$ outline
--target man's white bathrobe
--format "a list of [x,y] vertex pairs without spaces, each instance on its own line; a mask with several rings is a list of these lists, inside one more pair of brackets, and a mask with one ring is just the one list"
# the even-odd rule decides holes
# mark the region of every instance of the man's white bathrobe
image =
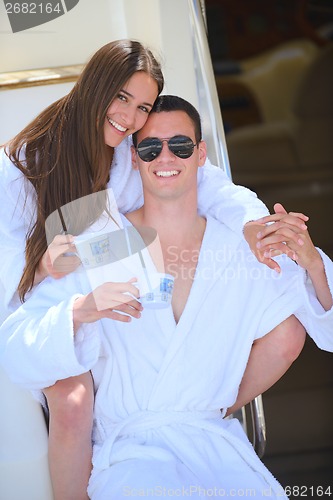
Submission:
[[[315,298],[311,283],[302,269],[287,258],[281,257],[282,275],[278,275],[256,261],[243,239],[212,218],[208,218],[195,277],[186,306],[177,325],[170,307],[163,310],[144,310],[140,319],[127,324],[110,320],[83,325],[73,337],[71,305],[78,295],[90,291],[84,272],[74,273],[58,281],[48,279],[38,286],[30,299],[6,320],[0,331],[1,361],[11,378],[18,384],[36,390],[52,385],[55,381],[91,370],[97,387],[94,415],[94,438],[93,469],[88,491],[91,498],[101,500],[109,499],[178,496],[194,498],[230,496],[265,496],[271,498],[284,496],[283,490],[255,453],[237,419],[222,419],[226,409],[234,403],[254,340],[263,336],[294,312],[320,348],[333,351],[333,309],[326,313]],[[330,286],[333,291],[333,263],[322,253]]]

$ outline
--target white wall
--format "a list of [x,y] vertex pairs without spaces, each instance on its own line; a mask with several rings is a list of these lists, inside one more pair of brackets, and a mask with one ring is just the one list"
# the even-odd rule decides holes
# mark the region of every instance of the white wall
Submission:
[[14,90],[8,90],[0,91],[0,107],[1,111],[0,128],[0,144],[1,144],[13,137],[18,132],[41,111],[51,103],[63,96],[69,92],[73,84],[69,83],[60,84],[22,88]]
[[79,0],[78,4],[69,12],[52,21],[37,27],[13,34],[5,11],[4,2],[0,2],[0,45],[1,49],[0,72],[5,72],[30,69],[82,63],[101,46],[116,37],[110,27],[110,19],[114,0]]
[[[131,38],[138,39],[152,48],[157,56],[161,57],[169,91],[177,92],[190,98],[196,83],[190,81],[187,69],[193,70],[193,59],[181,57],[181,54],[192,52],[187,0],[81,0],[71,11],[50,22],[34,28],[13,34],[2,1],[0,5],[0,44],[1,50],[0,73],[14,71],[84,63],[100,47],[111,40],[122,38]],[[175,13],[170,18],[170,12]],[[169,22],[163,22],[168,18]]]
[[[2,1],[0,5],[0,44],[1,50],[0,73],[23,70],[85,63],[98,48],[111,40],[123,38],[137,39],[151,48],[156,56],[162,63],[166,84],[164,92],[178,94],[198,105],[194,74],[194,70],[187,0],[80,0],[76,7],[64,15],[50,22],[35,28],[13,34]],[[63,84],[4,91],[0,92],[0,144],[8,139],[20,130],[46,106],[66,93],[71,88],[71,84]],[[172,23],[163,22],[166,18],[170,18],[170,12],[178,12],[172,16]],[[186,58],[181,56],[186,53]]]

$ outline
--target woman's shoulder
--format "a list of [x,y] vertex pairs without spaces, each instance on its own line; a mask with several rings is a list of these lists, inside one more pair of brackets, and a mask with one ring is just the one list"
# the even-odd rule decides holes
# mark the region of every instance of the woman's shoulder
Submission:
[[125,158],[130,157],[131,153],[131,146],[133,145],[132,136],[129,136],[124,138],[120,144],[114,148],[114,151],[113,164],[117,162],[119,160],[123,160],[125,156]]
[[[13,203],[20,204],[21,200],[34,195],[34,189],[32,185],[17,166],[12,162],[5,146],[0,149],[0,186],[2,199],[6,196],[7,201],[12,200]],[[22,151],[19,158],[24,160],[24,154]]]
[[19,178],[23,179],[23,174],[15,165],[12,161],[9,156],[8,147],[4,146],[0,148],[0,177],[2,182],[8,182],[19,179]]

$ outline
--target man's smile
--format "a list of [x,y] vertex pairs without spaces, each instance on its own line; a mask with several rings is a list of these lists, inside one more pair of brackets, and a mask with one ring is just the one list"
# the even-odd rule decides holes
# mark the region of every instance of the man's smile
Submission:
[[161,170],[157,171],[154,171],[154,174],[159,177],[171,177],[179,175],[180,171],[178,170]]

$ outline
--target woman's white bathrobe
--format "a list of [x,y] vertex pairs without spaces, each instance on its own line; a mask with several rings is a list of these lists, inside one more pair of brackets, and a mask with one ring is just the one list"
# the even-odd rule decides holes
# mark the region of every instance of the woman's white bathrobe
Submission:
[[[0,275],[0,296],[2,286],[4,290],[3,302],[12,312],[20,303],[15,293],[22,275],[25,261],[25,249],[26,233],[34,221],[36,204],[34,190],[30,182],[25,182],[22,174],[10,161],[2,149],[0,155],[0,251],[1,258]],[[198,169],[198,204],[200,213],[205,214],[209,213],[240,234],[245,223],[268,214],[266,207],[256,196],[253,192],[243,187],[234,185],[222,169],[214,166],[207,160],[204,168]],[[143,202],[142,185],[139,172],[132,170],[130,148],[133,140],[129,136],[116,148],[112,165],[109,186],[113,191],[120,213],[126,213],[142,206]],[[25,200],[27,190],[29,197]]]
[[[92,499],[149,498],[176,496],[195,498],[230,496],[263,496],[272,498],[285,496],[282,489],[254,452],[237,419],[222,419],[224,411],[234,403],[254,340],[261,337],[294,312],[320,348],[333,351],[333,309],[325,313],[313,293],[313,288],[304,271],[285,256],[280,257],[283,275],[278,275],[257,262],[242,238],[212,218],[208,218],[195,277],[186,306],[178,323],[174,319],[171,307],[164,310],[144,310],[140,319],[127,324],[110,320],[82,325],[74,337],[72,323],[72,303],[78,295],[90,291],[84,272],[75,272],[59,281],[47,279],[37,287],[29,300],[6,320],[0,330],[0,350],[1,362],[13,381],[27,388],[37,390],[53,384],[58,379],[65,378],[91,370],[96,386],[93,468],[88,491]],[[333,263],[322,253],[330,287],[333,291]]]

